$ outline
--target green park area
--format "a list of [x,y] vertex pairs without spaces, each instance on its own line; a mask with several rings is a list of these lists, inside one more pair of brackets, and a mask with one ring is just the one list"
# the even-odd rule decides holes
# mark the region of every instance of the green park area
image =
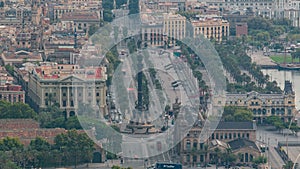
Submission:
[[[275,56],[270,56],[270,57],[274,62],[279,63],[277,64],[284,63],[285,61],[285,56],[283,55],[273,55]],[[289,55],[286,56],[286,63],[291,63],[292,61],[292,57]]]

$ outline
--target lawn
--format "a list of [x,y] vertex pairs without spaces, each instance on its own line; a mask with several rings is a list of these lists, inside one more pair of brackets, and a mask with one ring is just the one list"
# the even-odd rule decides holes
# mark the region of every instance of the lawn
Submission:
[[[282,63],[284,63],[284,57],[285,59],[284,55],[276,55],[274,56],[270,56],[271,59],[275,62],[279,64]],[[286,56],[286,61],[287,63],[291,63],[292,61],[292,57],[289,55]]]

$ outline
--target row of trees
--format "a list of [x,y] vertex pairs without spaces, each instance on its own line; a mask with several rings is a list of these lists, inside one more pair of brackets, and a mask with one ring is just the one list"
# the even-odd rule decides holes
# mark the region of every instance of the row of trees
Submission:
[[53,145],[41,138],[36,138],[30,142],[29,146],[26,146],[21,143],[19,139],[15,138],[10,138],[8,137],[0,140],[0,156],[5,157],[0,159],[0,168],[16,168],[23,167],[21,168],[30,167],[48,167],[53,166],[53,167],[69,165],[75,165],[82,163],[91,162],[94,149],[94,143],[89,138],[86,134],[80,133],[74,130],[71,130],[66,133],[58,135],[55,137]]
[[103,11],[103,20],[107,22],[112,22],[114,17],[112,11],[114,8],[114,1],[110,0],[103,0],[102,2],[102,6],[104,10]]
[[285,129],[289,129],[297,134],[300,130],[300,128],[297,124],[296,122],[285,122],[280,119],[280,117],[276,116],[268,116],[266,120],[267,124],[269,124],[273,126],[280,132],[282,132],[284,128]]
[[[277,92],[278,93],[282,92],[280,88],[277,86],[276,82],[269,82],[269,77],[267,74],[266,76],[261,72],[261,68],[257,65],[255,63],[251,63],[251,59],[246,53],[247,47],[240,41],[242,40],[231,40],[226,42],[226,44],[215,44],[216,49],[220,56],[222,62],[225,68],[230,74],[236,82],[235,84],[228,84],[226,89],[230,92],[244,92],[257,91],[263,93]],[[250,75],[241,72],[241,70],[247,71]]]

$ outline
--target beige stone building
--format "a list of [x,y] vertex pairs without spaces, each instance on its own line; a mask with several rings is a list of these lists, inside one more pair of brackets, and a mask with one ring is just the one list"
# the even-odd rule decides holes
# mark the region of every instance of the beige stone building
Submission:
[[[237,162],[244,163],[250,163],[250,154],[252,159],[260,155],[260,149],[255,145],[256,137],[256,123],[252,122],[225,122],[221,121],[217,126],[215,130],[210,129],[212,130],[202,133],[202,126],[194,126],[185,137],[180,144],[180,149],[181,163],[188,166],[197,166],[202,165],[206,162],[215,162],[215,153],[214,149],[217,148],[221,151],[225,152],[229,147],[233,154],[239,154],[243,152],[244,156],[243,158],[237,159]],[[205,140],[202,134],[208,134],[209,139]],[[253,151],[250,151],[251,147],[247,146],[251,144],[253,147]],[[247,151],[247,155],[242,151],[247,149]]]
[[53,18],[55,22],[60,20],[63,16],[63,15],[71,13],[91,12],[95,12],[96,13],[95,15],[99,18],[103,18],[102,5],[102,0],[69,0],[62,3],[61,2],[53,7]]
[[163,30],[164,34],[168,36],[168,40],[170,43],[171,44],[175,44],[176,40],[180,40],[184,38],[186,35],[186,19],[185,17],[178,14],[171,13],[167,13],[163,15]]
[[259,123],[264,123],[267,117],[270,116],[278,116],[284,121],[289,121],[293,119],[298,111],[296,110],[295,103],[295,95],[292,89],[292,84],[286,80],[285,85],[285,89],[283,93],[278,93],[262,94],[257,92],[253,92],[242,94],[227,94],[227,98],[226,103],[227,106],[233,106],[244,107],[249,109],[252,110],[254,116],[254,120],[256,120],[258,124]]
[[17,51],[11,50],[13,51],[6,51],[2,53],[1,58],[4,65],[12,65],[21,64],[25,62],[39,62],[43,61],[41,54],[35,51],[33,52],[25,50],[21,50]]
[[162,16],[154,16],[150,14],[141,14],[141,19],[142,23],[141,28],[141,35],[142,40],[147,43],[148,46],[163,46],[164,44],[164,40],[165,38],[163,30],[163,20]]
[[191,21],[191,22],[193,29],[193,33],[194,37],[196,37],[200,34],[204,36],[205,38],[212,39],[212,38],[219,42],[220,42],[225,39],[229,36],[229,22],[220,18],[204,17],[200,18],[198,19],[200,20],[195,20]]
[[22,89],[22,86],[13,84],[14,78],[11,76],[9,74],[6,70],[5,68],[0,66],[0,100],[3,100],[12,103],[20,102],[25,103],[25,93]]
[[142,40],[146,42],[148,44],[146,45],[155,46],[162,46],[166,44],[167,42],[170,44],[175,44],[176,40],[180,40],[184,38],[186,35],[186,19],[185,17],[178,14],[170,13],[157,14],[143,13],[141,16],[142,25],[141,29]]
[[66,110],[67,116],[72,116],[77,114],[78,107],[84,104],[90,105],[93,108],[100,108],[101,113],[105,113],[106,107],[106,67],[88,67],[82,68],[77,65],[71,65],[51,63],[44,63],[39,66],[34,68],[29,75],[28,90],[28,95],[31,100],[37,107],[37,108],[42,109],[54,104],[58,104],[62,110]]
[[71,30],[69,29],[74,30],[76,27],[76,30],[84,30],[84,32],[88,32],[88,28],[92,25],[99,25],[100,23],[100,16],[96,13],[98,12],[81,12],[77,11],[79,12],[73,12],[67,13],[62,15],[61,20],[62,28],[64,29]]

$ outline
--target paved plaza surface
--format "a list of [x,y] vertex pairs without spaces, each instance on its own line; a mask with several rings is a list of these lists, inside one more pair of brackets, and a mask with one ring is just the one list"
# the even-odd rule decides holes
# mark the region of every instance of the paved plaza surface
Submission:
[[[286,130],[285,129],[283,133],[281,133],[271,126],[258,126],[257,131],[256,133],[257,137],[258,144],[264,144],[269,147],[269,151],[266,151],[265,155],[268,157],[270,163],[273,169],[280,169],[282,168],[278,166],[281,166],[285,164],[284,162],[278,153],[275,149],[275,147],[278,147],[278,142],[288,142],[286,141],[299,142],[300,144],[300,137],[298,136],[293,135],[290,131]],[[292,159],[297,157],[300,152],[297,151],[298,148],[294,147],[292,151],[290,151],[293,148],[289,148],[289,153],[290,158]]]

